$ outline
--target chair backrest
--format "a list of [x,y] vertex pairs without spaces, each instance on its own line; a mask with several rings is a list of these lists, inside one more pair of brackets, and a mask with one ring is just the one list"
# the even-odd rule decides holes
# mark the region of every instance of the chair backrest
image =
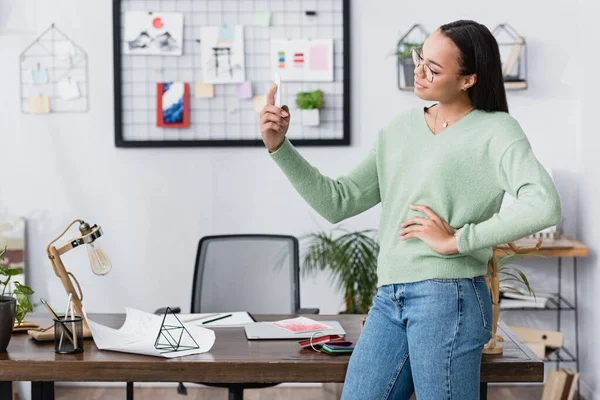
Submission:
[[198,246],[193,286],[191,313],[242,311],[259,314],[285,314],[296,313],[300,306],[299,281],[299,248],[297,238],[293,236],[252,234],[243,234],[239,235],[223,235],[202,237]]

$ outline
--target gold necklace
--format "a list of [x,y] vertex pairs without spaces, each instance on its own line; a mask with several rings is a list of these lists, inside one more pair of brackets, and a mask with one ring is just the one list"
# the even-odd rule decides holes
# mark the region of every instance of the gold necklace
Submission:
[[[467,112],[457,119],[453,121],[445,120],[444,120],[443,116],[442,119],[444,121],[442,125],[443,128],[446,128],[450,122],[454,122],[453,123],[459,120],[474,110],[475,107],[471,107]],[[435,130],[437,123],[437,117],[439,113],[439,102],[438,104],[438,109],[436,110],[436,114],[434,122],[434,134],[436,133]]]

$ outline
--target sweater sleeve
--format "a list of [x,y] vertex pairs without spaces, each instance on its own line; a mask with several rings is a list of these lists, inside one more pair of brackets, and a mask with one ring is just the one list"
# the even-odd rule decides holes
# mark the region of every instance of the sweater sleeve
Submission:
[[479,223],[467,223],[459,231],[457,237],[457,247],[459,253],[469,253],[484,248],[506,243],[517,240],[549,227],[559,224],[562,218],[562,210],[559,195],[550,175],[535,157],[528,139],[524,137],[513,142],[508,146],[502,155],[497,170],[497,178],[501,188],[516,199],[513,203],[487,220]]
[[331,223],[336,223],[361,213],[381,202],[379,187],[376,159],[376,143],[364,159],[346,175],[335,179],[322,175],[317,168],[313,167],[303,158],[286,137],[281,147],[269,155],[276,162],[296,190],[313,209]]

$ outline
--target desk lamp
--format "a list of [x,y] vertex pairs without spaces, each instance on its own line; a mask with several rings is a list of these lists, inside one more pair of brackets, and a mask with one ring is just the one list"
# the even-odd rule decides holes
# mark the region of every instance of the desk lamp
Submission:
[[[92,271],[97,275],[105,275],[111,270],[112,264],[104,252],[96,242],[97,239],[102,236],[102,231],[100,227],[96,225],[91,226],[83,220],[76,219],[57,237],[47,245],[47,254],[52,264],[56,276],[60,278],[66,291],[72,295],[72,299],[76,314],[83,317],[82,303],[83,297],[80,285],[74,275],[66,270],[60,256],[69,251],[81,245],[87,245],[88,255]],[[53,244],[57,241],[76,223],[79,223],[79,234],[68,242],[57,249]],[[84,318],[83,325],[83,333],[84,337],[91,337],[91,333]],[[78,290],[76,291],[72,281],[76,284]]]

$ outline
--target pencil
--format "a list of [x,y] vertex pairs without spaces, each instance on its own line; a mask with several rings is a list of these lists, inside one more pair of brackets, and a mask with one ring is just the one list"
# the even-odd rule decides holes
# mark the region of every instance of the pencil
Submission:
[[216,318],[207,321],[203,321],[202,324],[205,324],[216,321],[226,318],[233,316],[231,315],[233,314],[229,314]]
[[[53,318],[53,319],[58,321],[62,326],[65,331],[66,334],[70,341],[74,344],[74,342],[73,337],[71,333],[64,323],[62,322],[58,316],[45,300],[42,297],[40,300],[41,302],[49,312]],[[55,334],[56,336],[56,331]]]
[[77,350],[78,348],[78,336],[76,330],[75,321],[75,315],[73,302],[71,300],[70,304],[71,320],[71,322],[72,332],[75,340],[74,341],[74,349]]

